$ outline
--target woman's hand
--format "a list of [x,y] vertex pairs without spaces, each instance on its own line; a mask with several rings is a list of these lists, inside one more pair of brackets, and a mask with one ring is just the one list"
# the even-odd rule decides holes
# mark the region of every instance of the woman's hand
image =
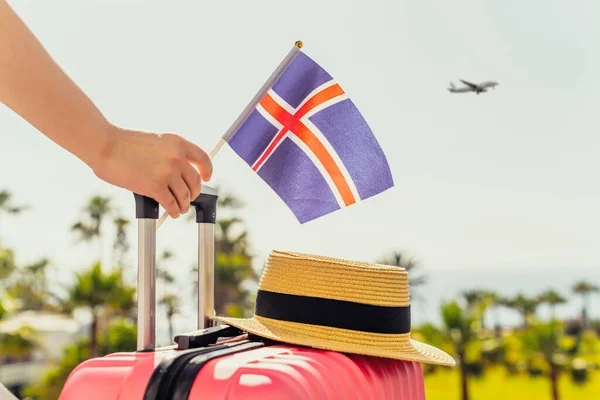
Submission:
[[[159,202],[173,219],[188,212],[191,201],[200,194],[201,182],[210,180],[212,173],[212,164],[210,158],[202,149],[178,135],[170,134],[157,134],[121,129],[110,125],[105,147],[93,157],[84,157],[97,176],[109,183],[152,198]],[[192,165],[196,166],[197,170]]]

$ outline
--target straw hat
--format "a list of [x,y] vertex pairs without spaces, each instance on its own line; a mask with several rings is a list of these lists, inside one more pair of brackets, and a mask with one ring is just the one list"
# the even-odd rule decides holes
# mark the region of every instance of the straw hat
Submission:
[[367,355],[441,365],[454,366],[456,362],[448,354],[434,347],[410,339],[410,309],[408,275],[405,269],[371,263],[356,262],[305,254],[274,251],[269,257],[259,285],[254,317],[249,319],[212,317],[216,320],[262,337],[282,342],[341,352]]

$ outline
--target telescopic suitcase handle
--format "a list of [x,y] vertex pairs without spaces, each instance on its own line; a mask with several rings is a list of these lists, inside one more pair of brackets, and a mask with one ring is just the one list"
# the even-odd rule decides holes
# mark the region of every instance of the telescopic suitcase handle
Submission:
[[[143,351],[154,350],[156,343],[156,225],[159,215],[158,203],[153,199],[135,193],[136,218],[138,222],[138,302],[137,351]],[[198,329],[209,328],[212,324],[209,317],[214,316],[214,227],[216,220],[216,211],[218,195],[214,188],[204,185],[203,184],[200,195],[190,203],[195,209],[198,228]]]

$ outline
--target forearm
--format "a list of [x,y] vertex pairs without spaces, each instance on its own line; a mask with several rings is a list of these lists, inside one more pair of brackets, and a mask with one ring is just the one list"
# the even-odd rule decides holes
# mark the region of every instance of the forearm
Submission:
[[55,142],[77,156],[89,165],[93,164],[109,146],[112,127],[92,102],[83,92],[60,68],[26,26],[4,0],[0,0],[0,101],[6,105]]
[[121,130],[111,125],[89,99],[52,59],[35,37],[4,0],[0,0],[0,102],[5,104],[55,142],[75,155],[91,167],[97,176],[111,184],[155,199],[175,218],[188,211],[191,200],[196,198],[200,193],[201,180],[209,180],[212,173],[212,164],[208,155],[199,147],[177,135],[171,134],[155,134],[131,130]]

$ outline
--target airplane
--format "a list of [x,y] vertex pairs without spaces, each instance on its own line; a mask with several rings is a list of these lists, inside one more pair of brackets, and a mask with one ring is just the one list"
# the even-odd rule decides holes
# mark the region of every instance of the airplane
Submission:
[[450,81],[450,86],[448,89],[449,92],[455,93],[476,92],[476,94],[483,92],[487,92],[487,89],[491,87],[493,89],[500,83],[493,81],[487,81],[477,84],[476,84],[462,80],[460,80],[465,86],[458,88]]

